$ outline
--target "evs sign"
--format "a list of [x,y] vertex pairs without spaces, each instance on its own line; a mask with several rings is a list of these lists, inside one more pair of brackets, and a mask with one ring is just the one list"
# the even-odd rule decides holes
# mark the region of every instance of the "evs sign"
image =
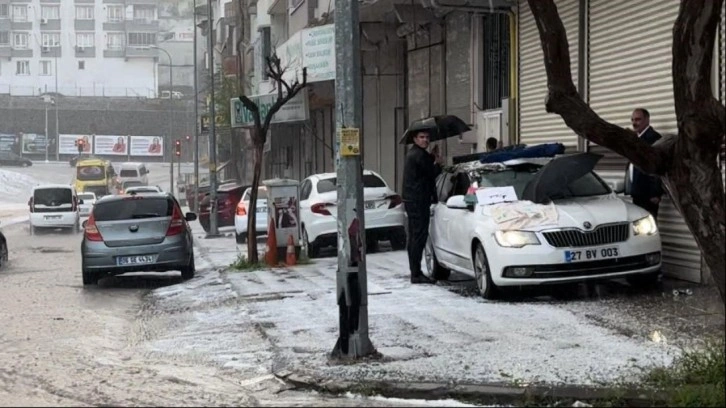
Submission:
[[[298,94],[281,107],[279,111],[272,118],[271,123],[280,123],[304,121],[308,120],[309,116],[307,88],[303,88]],[[239,98],[231,98],[230,105],[231,127],[250,127],[254,125],[254,120],[251,111],[245,108]],[[278,95],[276,92],[272,94],[258,95],[249,97],[259,108],[261,121],[265,121],[263,120],[276,100]]]

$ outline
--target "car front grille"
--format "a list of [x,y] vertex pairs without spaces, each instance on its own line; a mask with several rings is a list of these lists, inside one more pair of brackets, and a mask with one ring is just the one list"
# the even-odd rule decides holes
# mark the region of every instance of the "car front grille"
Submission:
[[591,231],[584,231],[577,229],[565,229],[557,231],[553,231],[543,232],[544,237],[551,246],[559,248],[595,246],[627,241],[629,234],[629,223],[621,223],[617,224],[602,225],[597,227]]

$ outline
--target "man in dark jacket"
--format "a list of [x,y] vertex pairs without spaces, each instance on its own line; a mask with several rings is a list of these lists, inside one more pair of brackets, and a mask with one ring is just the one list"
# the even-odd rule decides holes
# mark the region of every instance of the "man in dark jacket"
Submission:
[[[650,212],[656,220],[663,191],[662,184],[659,177],[655,176],[650,176],[631,164],[629,167],[629,178],[631,182],[631,194],[633,203]],[[633,129],[641,139],[652,145],[662,136],[652,128],[649,121],[650,117],[649,112],[643,108],[638,108],[633,111],[631,118]]]
[[434,283],[423,275],[421,269],[421,260],[428,237],[428,230],[430,218],[430,205],[436,202],[436,177],[441,173],[441,158],[436,147],[431,154],[426,150],[430,142],[430,132],[423,130],[416,133],[413,140],[414,144],[407,154],[405,164],[403,178],[403,198],[408,219],[408,240],[407,247],[411,279],[411,283]]

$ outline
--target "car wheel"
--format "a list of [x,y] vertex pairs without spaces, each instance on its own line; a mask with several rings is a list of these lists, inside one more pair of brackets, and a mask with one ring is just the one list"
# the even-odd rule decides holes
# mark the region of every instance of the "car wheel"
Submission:
[[181,268],[181,276],[183,280],[187,280],[192,279],[195,275],[195,267],[194,254],[192,250],[191,258],[188,264],[185,266]]
[[309,242],[308,234],[306,230],[304,228],[303,231],[303,245],[306,251],[308,258],[311,259],[317,257],[319,254],[319,248],[314,244]]
[[97,285],[99,280],[99,274],[86,271],[84,268],[82,271],[83,286],[93,285]]
[[489,267],[485,252],[481,244],[477,242],[473,259],[473,263],[475,275],[475,278],[480,295],[486,299],[492,299],[496,297],[497,288],[496,287],[491,279]]
[[639,274],[626,277],[626,281],[632,286],[638,288],[650,288],[654,287],[658,284],[660,276],[660,271],[655,271],[657,272],[652,272],[643,274]]
[[236,243],[239,244],[243,244],[246,242],[247,234],[245,233],[241,234],[235,233]]
[[391,235],[390,240],[390,244],[393,250],[397,251],[406,249],[407,239],[406,233],[404,228],[402,228],[394,231]]
[[6,265],[7,265],[9,258],[9,253],[6,242],[2,242],[1,244],[0,242],[0,268],[1,268]]
[[430,236],[427,240],[426,245],[424,249],[424,256],[427,274],[430,279],[439,280],[448,280],[452,271],[440,265],[435,255],[432,242]]

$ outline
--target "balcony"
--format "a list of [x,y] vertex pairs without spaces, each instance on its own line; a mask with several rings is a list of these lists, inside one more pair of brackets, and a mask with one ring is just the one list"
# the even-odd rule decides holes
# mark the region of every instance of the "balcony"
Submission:
[[12,55],[12,50],[11,46],[7,44],[2,44],[4,45],[0,45],[0,58],[10,58]]
[[154,6],[159,4],[159,0],[127,0],[124,2],[128,5],[154,5]]
[[61,47],[59,46],[53,47],[49,47],[41,46],[41,57],[48,57],[53,58],[62,56],[61,51]]
[[126,56],[126,52],[124,48],[113,48],[109,49],[104,49],[103,54],[104,58],[125,58]]
[[10,20],[11,19],[6,18],[0,18],[0,31],[11,31],[12,24]]
[[95,20],[88,20],[86,19],[82,20],[76,19],[74,22],[74,27],[76,31],[94,31],[95,29]]
[[40,20],[40,24],[39,26],[41,31],[60,31],[61,29],[61,20],[59,19],[42,19]]
[[124,20],[119,20],[121,21],[108,21],[103,23],[103,30],[106,31],[124,31],[126,28],[126,24]]
[[157,49],[149,48],[149,46],[132,46],[130,45],[126,47],[125,58],[158,58],[159,52]]
[[32,22],[30,21],[12,21],[11,24],[11,30],[16,31],[28,31],[32,30]]
[[125,27],[127,32],[159,32],[159,20],[135,19],[133,20],[127,20],[125,23]]
[[75,49],[75,57],[78,58],[94,58],[96,55],[96,47],[90,46],[92,47],[88,47],[76,46]]
[[33,50],[31,49],[17,49],[13,48],[11,52],[11,57],[16,58],[31,58],[33,55]]

